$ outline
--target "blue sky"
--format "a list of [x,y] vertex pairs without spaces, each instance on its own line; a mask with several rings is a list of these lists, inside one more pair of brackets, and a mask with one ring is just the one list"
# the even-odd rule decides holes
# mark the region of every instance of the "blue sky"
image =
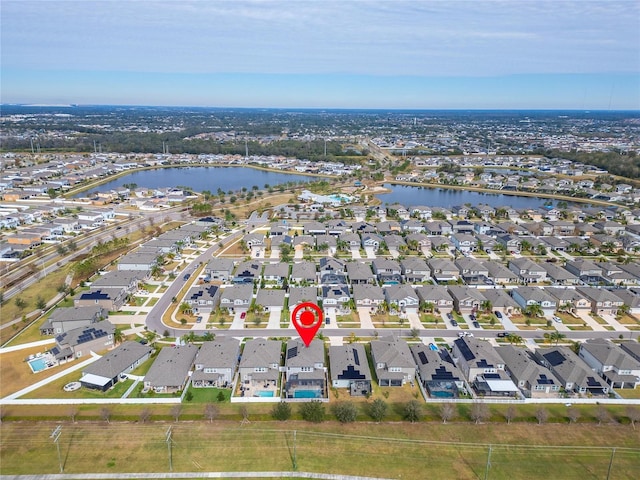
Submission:
[[168,1],[56,1],[2,0],[0,66],[1,70],[0,99],[1,103],[179,105],[236,107],[383,108],[481,108],[640,109],[640,3],[635,0],[612,1],[512,0],[311,1]]

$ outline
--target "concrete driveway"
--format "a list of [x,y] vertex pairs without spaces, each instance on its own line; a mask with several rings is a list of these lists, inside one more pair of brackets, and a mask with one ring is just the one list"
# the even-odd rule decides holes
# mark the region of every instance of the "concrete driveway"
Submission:
[[391,249],[390,247],[389,251],[389,255],[390,254],[392,258],[397,259],[400,255],[399,251],[395,249]]
[[616,331],[625,331],[625,332],[629,331],[629,329],[623,325],[619,323],[613,315],[601,315],[602,318],[608,323],[615,328]]
[[245,321],[242,317],[241,319],[242,313],[247,313],[245,312],[237,311],[234,315],[234,316],[230,329],[244,329],[244,321]]
[[282,308],[276,307],[271,307],[269,317],[268,323],[266,329],[276,329],[280,328],[280,321],[282,310]]
[[360,259],[362,258],[360,252],[358,248],[353,248],[352,247],[351,252],[352,259]]
[[375,259],[376,257],[376,253],[374,247],[365,247],[365,249],[366,255],[368,259]]
[[588,312],[577,312],[577,313],[581,320],[582,320],[588,325],[592,328],[593,331],[607,331],[607,329],[602,325],[601,325],[590,316]]
[[365,307],[357,307],[357,311],[360,321],[361,327],[359,328],[374,329],[373,321],[372,321],[370,313],[369,308]]
[[424,328],[420,320],[419,313],[411,313],[407,312],[407,318],[411,329],[422,329]]
[[279,259],[280,257],[280,249],[278,248],[272,248],[270,258],[273,259]]
[[433,255],[431,251],[428,247],[422,247],[421,250],[422,254],[428,259],[432,257]]

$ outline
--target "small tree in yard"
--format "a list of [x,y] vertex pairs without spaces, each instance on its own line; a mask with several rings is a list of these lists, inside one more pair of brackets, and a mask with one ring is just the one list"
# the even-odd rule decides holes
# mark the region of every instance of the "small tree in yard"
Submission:
[[569,419],[570,423],[576,423],[580,417],[580,412],[577,408],[573,407],[569,407],[567,411],[567,416]]
[[476,402],[472,404],[470,412],[470,416],[473,421],[478,424],[484,421],[489,418],[490,414],[488,406],[484,403],[480,402]]
[[640,407],[632,405],[628,405],[626,409],[626,416],[628,417],[633,428],[635,431],[635,423],[639,421],[640,421]]
[[549,413],[547,409],[542,407],[540,407],[535,411],[535,416],[537,420],[539,425],[545,424],[549,417]]
[[455,408],[453,404],[451,403],[441,403],[439,409],[440,418],[441,418],[443,422],[443,424],[445,424],[454,416],[455,412]]
[[212,423],[214,419],[218,416],[219,411],[218,407],[213,404],[209,403],[205,405],[204,416],[204,417],[209,420],[210,423]]
[[317,401],[311,401],[309,402],[301,403],[299,409],[300,414],[303,419],[310,422],[317,423],[323,422],[325,419],[325,407],[321,402]]
[[356,406],[353,402],[347,401],[336,403],[333,408],[333,412],[337,420],[341,423],[350,423],[355,421],[357,416],[358,411]]
[[516,417],[517,411],[515,406],[513,405],[509,405],[509,407],[505,410],[503,416],[504,414],[505,419],[507,422],[507,424],[510,424],[512,420]]
[[151,412],[149,408],[144,408],[141,412],[139,417],[140,421],[140,423],[146,423],[151,417]]
[[405,405],[404,418],[412,423],[420,421],[422,417],[422,408],[420,403],[416,400],[411,400]]
[[281,402],[275,405],[274,405],[271,411],[271,415],[275,420],[284,421],[288,420],[291,416],[292,413],[290,404],[285,402]]
[[223,391],[219,391],[216,398],[218,402],[224,402],[225,400],[225,395]]
[[177,421],[178,423],[180,415],[182,411],[182,406],[179,404],[175,405],[171,408],[171,415],[174,419],[176,423]]
[[111,410],[109,408],[105,407],[102,407],[100,411],[100,416],[106,423],[110,423]]
[[42,297],[38,296],[36,300],[36,307],[40,310],[45,310],[47,306],[47,303]]
[[384,400],[378,398],[372,401],[369,411],[369,414],[373,420],[379,423],[383,420],[387,413],[388,405]]
[[598,422],[598,425],[600,425],[604,422],[609,420],[611,418],[610,417],[608,412],[604,406],[600,405],[601,406],[598,406],[595,412],[595,417]]
[[68,414],[73,424],[74,423],[76,422],[76,418],[79,412],[79,411],[78,407],[74,406],[71,406],[69,409]]

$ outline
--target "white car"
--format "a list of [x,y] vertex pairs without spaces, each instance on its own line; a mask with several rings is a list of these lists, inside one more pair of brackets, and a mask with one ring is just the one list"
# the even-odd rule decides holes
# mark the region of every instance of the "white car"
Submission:
[[553,316],[553,321],[557,322],[558,323],[562,323],[562,320],[557,316]]

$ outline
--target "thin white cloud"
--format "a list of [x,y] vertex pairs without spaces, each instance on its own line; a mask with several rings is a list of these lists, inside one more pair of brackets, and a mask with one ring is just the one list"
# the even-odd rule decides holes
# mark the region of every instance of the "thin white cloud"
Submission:
[[640,71],[640,31],[637,24],[640,17],[640,1],[552,1],[544,0],[504,1],[334,1],[90,1],[26,1],[2,0],[2,68],[81,69],[113,71],[156,71],[160,68],[169,72],[216,73],[241,72],[318,74],[340,72],[355,74],[462,75],[483,75],[528,73]]

